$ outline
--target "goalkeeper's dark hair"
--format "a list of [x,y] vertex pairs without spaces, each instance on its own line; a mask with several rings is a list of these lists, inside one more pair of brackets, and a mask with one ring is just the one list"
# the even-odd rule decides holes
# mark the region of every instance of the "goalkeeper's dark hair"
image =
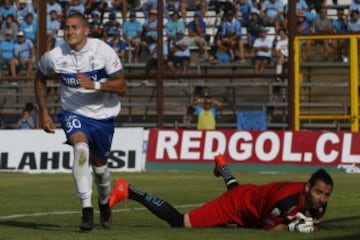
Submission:
[[326,185],[330,185],[333,186],[333,180],[329,173],[325,170],[325,169],[321,168],[312,174],[309,180],[310,186],[312,187],[318,182],[316,181],[321,181],[325,183]]

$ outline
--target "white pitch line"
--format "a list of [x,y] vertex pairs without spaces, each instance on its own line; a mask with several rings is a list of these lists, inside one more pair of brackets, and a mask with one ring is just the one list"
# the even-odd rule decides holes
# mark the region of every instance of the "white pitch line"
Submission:
[[[16,214],[4,216],[0,216],[0,220],[17,219],[17,218],[32,217],[44,216],[55,215],[65,215],[78,214],[81,212],[79,211],[58,211],[56,212],[48,212],[38,213],[20,214]],[[140,211],[147,210],[146,208],[142,207],[138,207],[134,208],[128,208],[124,209],[112,210],[112,212],[121,212]],[[196,207],[200,205],[201,204],[190,204],[186,205],[182,205],[174,206],[177,208],[183,208]],[[94,211],[97,212],[99,211]]]

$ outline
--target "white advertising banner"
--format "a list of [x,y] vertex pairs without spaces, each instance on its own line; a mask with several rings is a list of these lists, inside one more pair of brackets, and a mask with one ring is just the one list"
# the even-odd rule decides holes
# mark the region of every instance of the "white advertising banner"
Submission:
[[[42,130],[0,130],[0,172],[16,172],[39,173],[52,173],[59,172],[70,173],[72,168],[73,154],[72,147],[64,143],[66,140],[63,130],[59,129],[53,134],[46,133]],[[145,167],[143,148],[143,138],[144,130],[141,128],[117,128],[115,131],[110,155],[108,161],[109,168],[113,171],[123,171],[134,172],[143,171]]]

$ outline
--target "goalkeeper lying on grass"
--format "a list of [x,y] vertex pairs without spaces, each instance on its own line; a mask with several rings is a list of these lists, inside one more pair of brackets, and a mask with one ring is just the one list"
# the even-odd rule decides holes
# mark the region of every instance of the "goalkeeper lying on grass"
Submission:
[[218,155],[215,159],[214,175],[223,177],[228,190],[218,197],[185,214],[181,214],[171,205],[167,202],[150,194],[143,192],[121,178],[116,182],[111,194],[109,202],[111,209],[118,202],[129,198],[142,204],[154,214],[167,222],[174,227],[201,228],[208,227],[223,226],[229,224],[235,224],[239,227],[254,228],[261,228],[271,230],[284,230],[308,233],[319,230],[319,225],[324,215],[329,197],[333,189],[333,181],[331,177],[324,169],[320,169],[313,173],[308,182],[275,182],[263,185],[245,184],[239,185],[236,179],[231,173],[223,155]]

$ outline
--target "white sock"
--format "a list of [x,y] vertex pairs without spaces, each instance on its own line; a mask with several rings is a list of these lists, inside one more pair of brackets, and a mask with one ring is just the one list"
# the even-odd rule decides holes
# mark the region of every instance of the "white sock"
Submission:
[[281,74],[282,72],[283,67],[282,64],[277,64],[276,67],[276,74]]
[[106,165],[99,167],[93,166],[93,170],[95,178],[95,183],[97,187],[98,195],[98,199],[101,204],[105,204],[108,202],[108,198],[110,194],[111,188],[111,175],[109,169],[106,163]]
[[90,171],[89,162],[89,148],[88,144],[82,142],[74,145],[74,163],[72,171],[73,176],[78,192],[79,197],[83,208],[92,206],[91,202],[92,190],[92,176]]

